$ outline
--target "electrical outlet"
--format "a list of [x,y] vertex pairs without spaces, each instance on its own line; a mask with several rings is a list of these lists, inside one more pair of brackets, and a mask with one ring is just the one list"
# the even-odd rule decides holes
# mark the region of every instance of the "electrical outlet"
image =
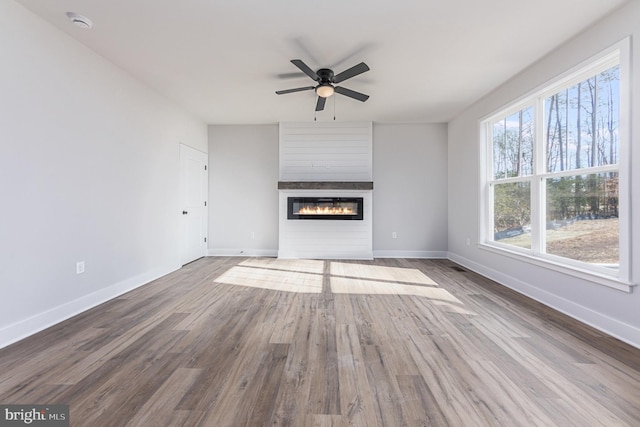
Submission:
[[252,231],[250,234],[252,240],[255,240],[255,232]]
[[76,263],[76,272],[77,274],[81,274],[85,272],[85,265],[84,261],[80,261]]
[[469,237],[467,237],[466,240],[466,245],[469,246],[470,246],[471,242]]
[[394,232],[392,232],[392,239],[397,239],[397,234],[394,230]]

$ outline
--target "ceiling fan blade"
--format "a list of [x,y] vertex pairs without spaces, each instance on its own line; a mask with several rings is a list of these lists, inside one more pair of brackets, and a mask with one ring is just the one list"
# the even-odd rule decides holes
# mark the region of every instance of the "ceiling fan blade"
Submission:
[[333,81],[335,83],[339,83],[355,76],[363,73],[371,69],[363,62],[360,63],[334,76]]
[[326,102],[326,98],[319,96],[318,97],[317,103],[315,111],[320,111],[324,110],[325,102]]
[[295,65],[308,76],[315,81],[318,81],[319,79],[318,75],[309,67],[301,60],[297,59],[291,60],[291,62]]
[[365,102],[369,97],[369,95],[366,95],[343,87],[337,86],[334,88],[337,93],[347,96],[360,101]]
[[291,93],[296,92],[311,90],[315,89],[315,87],[313,86],[309,86],[307,87],[303,87],[276,91],[275,93],[279,95]]
[[300,72],[292,72],[288,73],[282,73],[276,74],[276,77],[280,79],[288,79],[301,78],[305,76],[305,74]]

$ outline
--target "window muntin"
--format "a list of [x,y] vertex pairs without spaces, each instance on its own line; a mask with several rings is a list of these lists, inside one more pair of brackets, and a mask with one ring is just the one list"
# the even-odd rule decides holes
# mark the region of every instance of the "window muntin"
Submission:
[[[625,153],[621,138],[621,102],[621,49],[617,47],[576,72],[568,74],[532,95],[520,100],[517,107],[512,106],[484,121],[486,150],[482,204],[485,210],[485,227],[482,241],[498,249],[502,248],[551,262],[551,264],[628,280],[626,256],[628,241],[620,231],[626,229],[627,218],[620,219],[620,194],[628,194],[619,190],[620,179],[624,190],[628,184],[620,173],[620,152]],[[526,195],[525,188],[530,192],[529,204],[522,202]],[[620,270],[621,261],[625,266],[624,274]]]

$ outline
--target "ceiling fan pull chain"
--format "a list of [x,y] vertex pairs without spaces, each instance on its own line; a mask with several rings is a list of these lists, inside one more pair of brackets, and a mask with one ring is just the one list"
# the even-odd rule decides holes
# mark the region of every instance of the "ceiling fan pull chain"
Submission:
[[333,119],[335,122],[336,118],[336,99],[334,96],[334,114]]

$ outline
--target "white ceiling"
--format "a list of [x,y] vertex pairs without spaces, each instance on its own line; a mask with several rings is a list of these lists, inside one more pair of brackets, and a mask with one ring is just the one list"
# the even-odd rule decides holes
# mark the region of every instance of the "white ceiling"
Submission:
[[[328,67],[339,73],[363,60],[372,70],[340,85],[369,95],[370,99],[364,103],[339,95],[335,96],[335,113],[339,121],[363,120],[381,122],[446,122],[469,105],[604,15],[623,4],[624,0],[228,0],[15,0],[209,124],[252,124],[310,120],[314,119],[315,95],[313,91],[277,96],[274,91],[315,84],[288,61],[300,58],[313,69]],[[85,15],[94,22],[93,30],[83,30],[72,25],[64,14],[69,11]],[[319,121],[333,120],[334,99],[329,98],[324,111],[316,116]]]

